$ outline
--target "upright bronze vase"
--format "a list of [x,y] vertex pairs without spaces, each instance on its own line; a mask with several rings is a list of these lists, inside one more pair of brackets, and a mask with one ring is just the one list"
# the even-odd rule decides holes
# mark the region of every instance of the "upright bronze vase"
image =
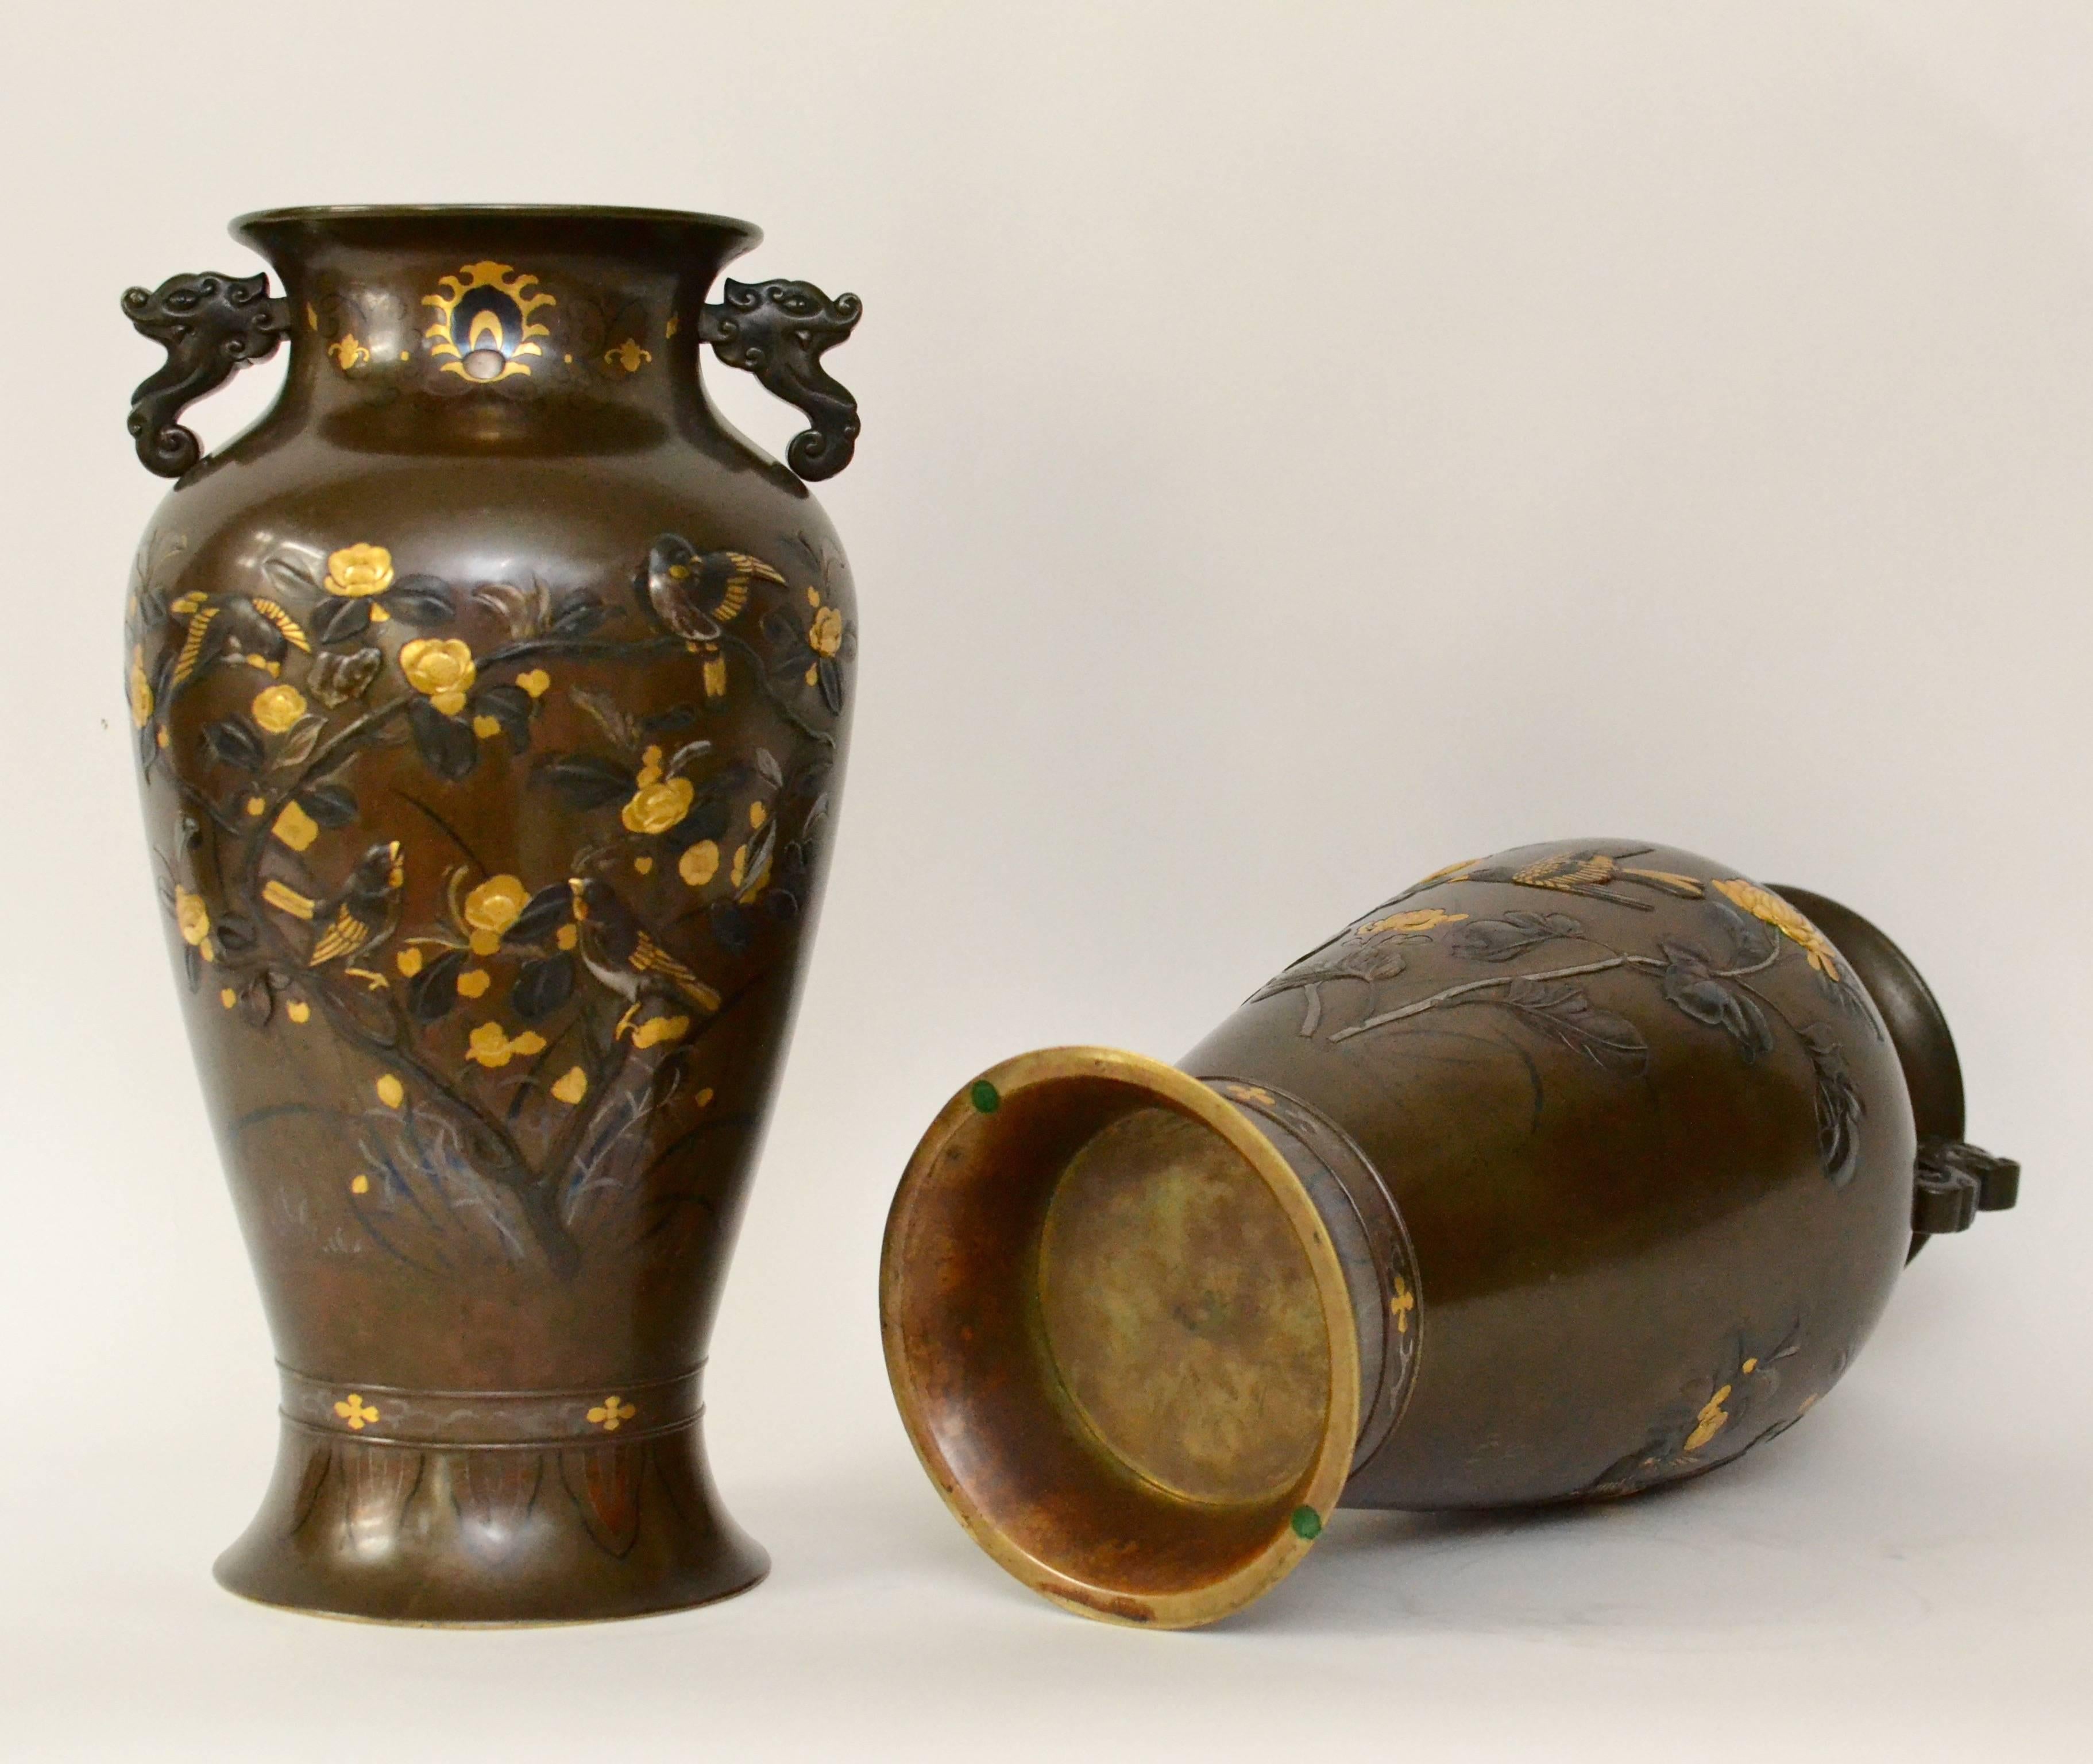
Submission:
[[[283,210],[235,225],[282,279],[187,275],[124,296],[124,311],[169,358],[137,391],[129,425],[146,466],[178,480],[151,521],[128,598],[124,650],[148,835],[192,1041],[275,1339],[282,1383],[281,1454],[260,1514],[217,1566],[231,1589],[282,1606],[405,1622],[476,1623],[606,1618],[696,1604],[751,1586],[767,1559],[719,1506],[698,1426],[705,1347],[790,1023],[820,890],[847,728],[856,614],[848,572],[829,523],[803,483],[842,469],[859,431],[854,403],[819,361],[856,323],[859,302],[794,281],[711,285],[757,231],[713,216],[609,209],[386,208]],[[786,469],[726,426],[700,386],[704,345],[806,412]],[[258,425],[210,459],[177,420],[184,403],[290,342],[284,394]]]
[[1128,1053],[1084,1047],[1020,1055],[962,1089],[929,1129],[904,1176],[888,1226],[881,1288],[888,1367],[912,1441],[939,1490],[977,1541],[1025,1585],[1085,1615],[1163,1628],[1210,1622],[1254,1599],[1298,1563],[1333,1507],[1482,1507],[1623,1496],[1715,1468],[1792,1425],[1845,1370],[1917,1243],[2014,1200],[2018,1166],[1964,1144],[1962,1082],[1948,1028],[1918,973],[1879,931],[1837,904],[1671,849],[1587,841],[1529,847],[1443,870],[1377,908],[1279,975],[1174,1069]]

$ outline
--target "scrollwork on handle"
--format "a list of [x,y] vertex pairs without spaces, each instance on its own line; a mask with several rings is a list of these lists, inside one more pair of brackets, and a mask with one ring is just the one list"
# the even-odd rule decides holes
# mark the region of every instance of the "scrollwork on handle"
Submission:
[[1968,1230],[1979,1211],[2008,1210],[2017,1202],[2021,1169],[2017,1161],[1992,1154],[1965,1142],[1935,1136],[1921,1140],[1916,1159],[1913,1227],[1918,1238]]
[[177,478],[197,464],[202,449],[196,435],[175,421],[188,403],[219,387],[240,367],[268,358],[292,331],[288,301],[267,295],[266,275],[240,278],[208,272],[171,277],[150,292],[135,286],[122,296],[123,310],[140,332],[167,349],[167,362],[135,388],[128,424],[142,464],[158,475]]
[[748,370],[774,395],[799,407],[812,426],[795,437],[788,447],[787,463],[801,478],[814,482],[833,476],[849,464],[860,428],[856,400],[820,365],[822,352],[847,339],[862,314],[858,296],[847,292],[832,300],[808,282],[780,279],[752,285],[728,279],[723,283],[724,301],[702,308],[699,335],[726,365]]

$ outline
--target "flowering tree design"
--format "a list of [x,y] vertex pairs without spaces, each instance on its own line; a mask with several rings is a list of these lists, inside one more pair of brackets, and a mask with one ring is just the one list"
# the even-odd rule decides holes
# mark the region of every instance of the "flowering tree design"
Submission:
[[[360,1167],[344,1186],[357,1224],[384,1251],[438,1272],[470,1241],[572,1274],[590,1231],[620,1225],[635,1239],[666,1232],[679,1204],[654,1178],[700,1132],[713,1094],[687,1077],[692,1051],[774,966],[812,893],[854,633],[833,603],[832,556],[805,547],[799,585],[769,562],[661,536],[639,562],[628,593],[488,582],[468,587],[401,569],[387,546],[361,540],[318,557],[280,548],[245,589],[170,596],[160,585],[181,548],[148,542],[128,616],[129,705],[148,785],[167,767],[180,804],[160,881],[188,980],[258,1032],[293,1033],[314,1020],[366,1066],[369,1102],[353,1114]],[[780,748],[708,735],[717,713],[750,694],[761,699]],[[177,711],[208,680],[215,711],[231,676],[255,683],[243,710],[206,720]],[[476,820],[459,809],[476,777],[489,784]]]
[[[1840,1038],[1827,1022],[1799,1023],[1758,982],[1784,956],[1800,956],[1825,1001],[1880,1038],[1884,1033],[1871,1005],[1823,933],[1779,894],[1742,878],[1701,879],[1626,863],[1649,848],[1606,851],[1566,847],[1512,868],[1471,862],[1435,872],[1296,962],[1254,995],[1252,1001],[1297,992],[1306,1000],[1299,1033],[1335,1047],[1402,1028],[1453,1009],[1488,1009],[1532,1035],[1567,1048],[1608,1074],[1637,1077],[1649,1068],[1649,1044],[1633,1021],[1595,1003],[1581,982],[1595,975],[1622,971],[1647,977],[1664,1003],[1728,1040],[1748,1064],[1772,1052],[1778,1022],[1807,1054],[1814,1077],[1819,1161],[1827,1179],[1843,1187],[1857,1164],[1863,1103],[1846,1067]],[[1461,881],[1490,881],[1649,911],[1649,893],[1705,902],[1711,935],[1705,943],[1660,937],[1653,950],[1625,949],[1597,938],[1571,912],[1514,910],[1489,918],[1402,904],[1427,891]],[[1502,968],[1552,945],[1584,945],[1578,960],[1478,976],[1388,1010],[1377,1009],[1377,986],[1406,971],[1405,945],[1440,938],[1457,961]],[[1364,1008],[1354,1022],[1325,1031],[1325,993],[1341,981],[1360,985]],[[1518,1041],[1500,1038],[1527,1063],[1537,1111],[1542,1098],[1540,1074]]]
[[[1783,1386],[1786,1363],[1799,1351],[1803,1329],[1797,1321],[1775,1342],[1755,1345],[1741,1334],[1731,1345],[1718,1370],[1655,1418],[1645,1438],[1580,1492],[1588,1498],[1606,1498],[1629,1495],[1732,1459],[1784,1431],[1813,1406],[1822,1390],[1805,1396],[1796,1414],[1743,1438],[1740,1426],[1763,1414]],[[1831,1382],[1843,1372],[1848,1355],[1842,1351],[1831,1370]]]

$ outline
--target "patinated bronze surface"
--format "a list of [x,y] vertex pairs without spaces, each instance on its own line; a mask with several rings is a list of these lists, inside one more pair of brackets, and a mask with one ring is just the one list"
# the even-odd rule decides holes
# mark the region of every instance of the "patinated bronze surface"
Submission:
[[1961,1074],[1945,1020],[1909,961],[1857,914],[1800,890],[1773,890],[1692,854],[1620,841],[1530,846],[1444,870],[1381,905],[1279,975],[1175,1069],[1107,1048],[1046,1049],[994,1067],[952,1099],[912,1160],[890,1219],[882,1283],[888,1365],[925,1465],[964,1524],[1004,1567],[1052,1598],[1090,1615],[1162,1627],[1202,1623],[1238,1608],[1294,1566],[1333,1507],[1480,1507],[1623,1496],[1714,1468],[1792,1425],[1838,1379],[1870,1331],[1914,1243],[2013,1201],[2018,1166],[1965,1144]]
[[[842,468],[859,432],[854,404],[819,364],[859,311],[800,282],[711,284],[759,235],[738,221],[634,210],[373,209],[287,210],[236,225],[282,279],[185,276],[124,296],[124,310],[169,359],[139,390],[129,425],[145,464],[177,479],[140,548],[124,646],[147,828],[193,1044],[275,1339],[283,1382],[282,1452],[262,1511],[218,1567],[236,1592],[313,1611],[424,1623],[497,1623],[611,1617],[695,1603],[752,1585],[766,1560],[718,1504],[699,1437],[705,1346],[786,1037],[820,892],[850,707],[855,600],[836,537],[802,482]],[[701,344],[806,411],[786,470],[724,426],[699,383]],[[177,421],[184,403],[289,340],[284,395],[258,426],[209,459]]]

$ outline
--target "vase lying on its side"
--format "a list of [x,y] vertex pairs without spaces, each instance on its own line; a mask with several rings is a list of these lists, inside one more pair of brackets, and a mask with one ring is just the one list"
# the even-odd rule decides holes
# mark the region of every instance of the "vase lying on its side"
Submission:
[[[217,1568],[236,1592],[315,1611],[427,1623],[578,1619],[688,1606],[752,1585],[767,1563],[716,1499],[699,1438],[700,1367],[793,1011],[825,867],[855,649],[853,593],[834,532],[804,484],[847,464],[859,428],[854,404],[818,365],[860,310],[804,283],[711,283],[759,235],[739,221],[637,210],[392,208],[284,210],[236,225],[283,279],[188,275],[124,296],[126,313],[170,358],[136,392],[130,426],[145,464],[179,480],[150,523],[128,599],[124,647],[149,837],[193,1044],[276,1342],[284,1394],[280,1460],[259,1515]],[[812,423],[777,465],[718,419],[699,383],[701,344],[802,407]],[[284,393],[258,426],[208,459],[177,420],[184,404],[290,341]]]
[[1845,908],[1674,850],[1600,841],[1528,847],[1436,872],[1288,967],[1175,1068],[1105,1048],[1046,1049],[997,1066],[958,1093],[930,1128],[907,1170],[888,1224],[881,1290],[888,1365],[903,1416],[930,1476],[976,1541],[1025,1585],[1086,1615],[1159,1628],[1210,1622],[1254,1599],[1297,1564],[1334,1507],[1484,1507],[1624,1495],[1711,1469],[1793,1425],[1845,1370],[1917,1243],[2014,1200],[2018,1166],[1965,1144],[1960,1070],[1946,1024],[1920,976],[1887,938]]

